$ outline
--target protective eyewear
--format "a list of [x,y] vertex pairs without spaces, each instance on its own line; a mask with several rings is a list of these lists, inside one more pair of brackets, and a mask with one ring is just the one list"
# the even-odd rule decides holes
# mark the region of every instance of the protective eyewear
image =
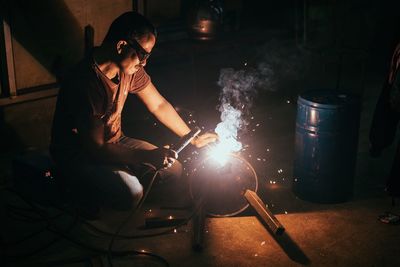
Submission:
[[128,40],[127,43],[135,50],[137,55],[140,62],[143,62],[148,59],[151,54],[152,53],[147,52],[135,39],[131,40]]

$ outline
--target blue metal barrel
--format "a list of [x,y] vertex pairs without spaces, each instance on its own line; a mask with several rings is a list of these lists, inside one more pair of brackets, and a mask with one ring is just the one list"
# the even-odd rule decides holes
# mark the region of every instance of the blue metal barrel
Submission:
[[322,203],[333,203],[347,201],[352,195],[357,152],[359,123],[360,117],[360,102],[358,97],[335,90],[311,90],[298,96],[296,125],[293,191],[301,199]]

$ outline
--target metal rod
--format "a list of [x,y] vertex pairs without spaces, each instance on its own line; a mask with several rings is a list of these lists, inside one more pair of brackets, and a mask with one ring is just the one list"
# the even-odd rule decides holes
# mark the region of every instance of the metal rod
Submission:
[[245,195],[244,195],[249,204],[251,205],[258,214],[260,219],[265,223],[264,225],[268,226],[268,227],[274,234],[281,235],[284,231],[285,230],[281,223],[278,220],[268,208],[267,209],[264,203],[253,190],[246,190]]
[[205,208],[202,202],[203,201],[199,201],[198,205],[200,205],[197,213],[193,219],[193,237],[192,246],[193,250],[198,251],[199,251],[203,250],[204,246],[204,239],[205,225],[206,215]]

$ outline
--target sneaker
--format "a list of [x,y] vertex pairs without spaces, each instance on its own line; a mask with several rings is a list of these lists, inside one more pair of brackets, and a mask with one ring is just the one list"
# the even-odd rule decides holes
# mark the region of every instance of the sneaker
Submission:
[[400,224],[400,216],[396,214],[394,214],[390,212],[386,212],[383,214],[378,216],[378,220],[382,222],[383,223],[387,224],[391,224],[395,225]]

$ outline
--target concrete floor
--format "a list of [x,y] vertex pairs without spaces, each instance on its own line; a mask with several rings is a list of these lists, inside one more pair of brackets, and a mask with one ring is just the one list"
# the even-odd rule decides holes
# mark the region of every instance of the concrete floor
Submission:
[[[216,84],[221,68],[232,67],[240,70],[246,61],[249,65],[274,57],[280,59],[279,67],[287,66],[289,60],[297,59],[291,73],[276,70],[275,82],[276,91],[267,90],[259,92],[252,105],[249,132],[243,134],[243,142],[249,146],[241,156],[253,166],[258,175],[260,196],[281,222],[286,230],[283,236],[275,236],[268,232],[249,209],[238,216],[226,218],[208,218],[206,222],[205,245],[203,252],[192,251],[192,226],[191,222],[168,235],[127,241],[116,241],[113,249],[131,249],[151,251],[165,258],[173,266],[400,266],[399,226],[387,225],[377,221],[377,216],[386,211],[400,212],[399,205],[391,207],[391,199],[384,193],[384,183],[391,164],[394,147],[389,148],[379,159],[371,159],[368,154],[368,129],[374,107],[385,73],[367,64],[366,72],[361,71],[363,61],[355,60],[344,64],[339,88],[362,94],[362,108],[356,171],[354,183],[354,197],[347,202],[336,204],[317,204],[298,199],[291,191],[294,143],[294,131],[297,93],[310,88],[335,88],[337,75],[334,71],[338,63],[334,56],[305,50],[297,57],[293,54],[296,48],[287,36],[267,31],[257,35],[250,30],[215,42],[205,43],[187,41],[160,43],[149,61],[148,71],[153,81],[174,105],[178,106],[186,120],[190,113],[204,129],[212,129],[219,121],[219,114],[216,108],[220,89]],[[14,246],[7,246],[7,254],[20,255],[9,266],[47,266],[40,262],[80,256],[91,257],[93,266],[107,266],[106,257],[99,257],[63,238],[36,255],[27,255],[53,239],[55,235],[45,231],[27,242]],[[133,108],[127,107],[124,112],[125,134],[139,137],[148,136],[149,140],[159,145],[175,139],[148,116],[138,115],[140,110],[134,99],[128,99]],[[24,223],[13,220],[6,211],[5,204],[25,205],[11,194],[3,191],[1,230],[5,245],[45,226],[44,222]],[[144,216],[167,215],[182,217],[188,216],[190,211],[161,210],[163,190],[156,188],[140,212],[124,228],[123,233],[149,233],[164,229],[142,230]],[[94,237],[79,221],[67,236],[106,250],[109,238]],[[96,226],[113,233],[124,215],[106,213],[103,220],[93,222]],[[135,257],[128,260],[116,260],[114,266],[163,266],[158,261]],[[186,165],[188,171],[197,164],[191,151],[185,151],[180,160],[187,160]],[[56,223],[57,227],[65,230],[71,221],[71,217],[63,216]],[[80,263],[50,266],[89,266],[88,261]],[[48,215],[55,215],[57,210],[47,208]],[[307,79],[295,75],[303,70]],[[356,70],[361,70],[354,75],[347,75]],[[46,227],[55,232],[54,225]],[[134,127],[140,123],[141,128]],[[280,51],[271,55],[272,51]],[[358,68],[351,67],[354,63]]]

